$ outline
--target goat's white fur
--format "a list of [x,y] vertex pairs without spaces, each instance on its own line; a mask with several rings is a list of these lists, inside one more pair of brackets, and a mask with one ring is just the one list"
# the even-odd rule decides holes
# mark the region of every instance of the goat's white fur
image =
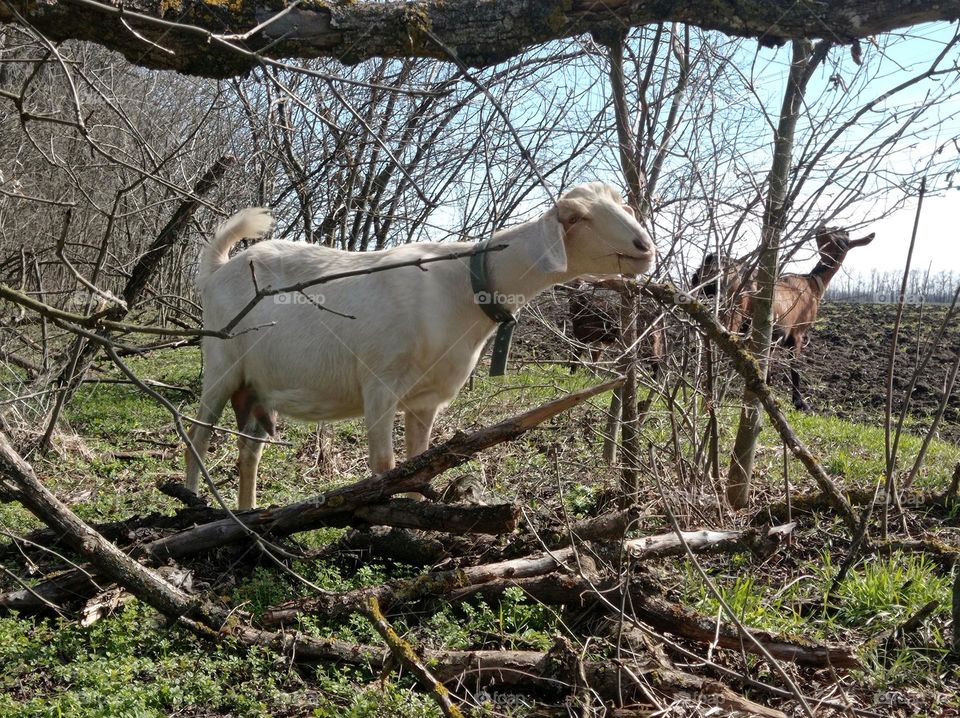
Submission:
[[[205,365],[198,421],[215,424],[230,397],[249,386],[262,409],[313,422],[364,416],[368,434],[370,468],[378,474],[395,466],[392,432],[396,412],[405,412],[407,458],[426,450],[436,413],[453,399],[468,378],[496,324],[485,315],[472,293],[468,258],[431,263],[425,271],[413,266],[346,278],[305,290],[317,303],[337,313],[325,311],[293,294],[265,298],[235,327],[240,336],[227,340],[203,338]],[[599,182],[574,187],[540,218],[497,233],[491,246],[507,245],[486,255],[492,288],[513,312],[549,286],[583,275],[633,275],[647,270],[655,255],[654,244],[615,190]],[[266,209],[246,209],[223,223],[201,255],[197,285],[202,295],[204,328],[222,329],[255,294],[254,276],[259,287],[281,287],[334,274],[469,250],[470,244],[416,243],[376,252],[350,253],[302,243],[263,241],[228,260],[229,249],[243,238],[260,237],[273,225]],[[240,509],[255,505],[256,474],[263,442],[240,438]],[[201,459],[209,446],[210,428],[196,423],[190,438]],[[193,492],[198,490],[199,466],[188,450],[186,484]],[[247,435],[264,438],[268,432],[251,414],[240,428]],[[266,327],[243,333],[243,328]]]

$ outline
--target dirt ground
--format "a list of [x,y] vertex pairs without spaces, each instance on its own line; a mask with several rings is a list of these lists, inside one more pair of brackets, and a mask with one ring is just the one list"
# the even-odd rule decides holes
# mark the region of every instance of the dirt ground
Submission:
[[[804,391],[815,411],[834,414],[844,418],[868,423],[883,419],[889,360],[897,307],[893,304],[824,303],[802,359]],[[947,313],[947,307],[910,305],[904,308],[898,342],[898,351],[893,380],[894,416],[900,411],[915,370],[923,360]],[[954,317],[917,379],[910,396],[909,414],[915,433],[928,426],[940,403],[951,365],[960,349],[960,319]],[[954,386],[938,432],[942,439],[960,442],[960,387]],[[779,387],[787,384],[786,369],[781,367],[775,379]]]
[[[801,359],[803,390],[814,411],[870,424],[883,421],[889,360],[897,307],[893,304],[866,304],[825,302]],[[570,361],[575,351],[563,338],[564,330],[569,335],[569,326],[564,327],[568,296],[559,290],[544,295],[522,316],[512,356],[517,361]],[[894,417],[898,416],[915,370],[923,360],[947,313],[947,306],[906,305],[902,316],[893,384]],[[960,317],[954,317],[947,327],[943,337],[922,369],[912,390],[908,410],[908,425],[913,432],[922,434],[936,412],[945,387],[951,365],[960,349]],[[960,443],[960,386],[955,386],[939,428],[940,438]],[[789,396],[789,380],[784,352],[775,353],[772,382]],[[616,301],[612,292],[600,292],[606,301]],[[668,326],[676,329],[674,321],[668,319]]]

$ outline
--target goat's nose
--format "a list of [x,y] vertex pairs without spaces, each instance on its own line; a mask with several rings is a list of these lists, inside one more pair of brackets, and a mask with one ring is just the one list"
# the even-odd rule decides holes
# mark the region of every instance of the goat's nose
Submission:
[[653,248],[652,244],[648,238],[643,235],[640,235],[633,240],[633,245],[639,250],[643,252],[651,252]]

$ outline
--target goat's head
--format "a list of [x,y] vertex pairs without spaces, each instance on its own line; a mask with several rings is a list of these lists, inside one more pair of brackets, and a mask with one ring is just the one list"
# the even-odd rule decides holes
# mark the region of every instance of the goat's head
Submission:
[[852,248],[869,244],[875,237],[875,232],[856,240],[850,240],[848,232],[844,229],[836,227],[827,227],[822,225],[817,229],[816,238],[821,263],[828,267],[833,268],[839,267],[844,260],[848,251]]
[[648,270],[657,254],[651,237],[637,220],[634,211],[624,203],[616,190],[600,181],[576,186],[560,198],[555,208],[543,218],[543,245],[535,248],[537,256],[533,258],[538,268],[547,272],[568,272],[580,274],[617,275],[621,274],[634,275]]
[[691,276],[690,284],[694,287],[699,287],[704,296],[712,297],[716,295],[717,291],[717,280],[723,269],[726,269],[727,262],[723,260],[715,253],[708,253],[705,257],[703,263],[695,271]]

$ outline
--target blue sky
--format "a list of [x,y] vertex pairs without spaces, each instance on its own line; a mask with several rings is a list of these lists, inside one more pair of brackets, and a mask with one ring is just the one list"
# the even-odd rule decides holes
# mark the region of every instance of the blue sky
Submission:
[[[736,69],[722,88],[723,98],[711,97],[678,132],[694,145],[706,145],[709,154],[698,156],[699,167],[681,153],[669,160],[676,176],[690,175],[694,170],[723,179],[731,195],[742,201],[753,185],[761,185],[769,169],[773,133],[762,113],[774,116],[779,110],[790,59],[790,47],[760,48],[755,41],[736,41],[714,32],[709,40],[717,46],[717,56],[730,57]],[[918,138],[903,141],[895,153],[886,152],[876,172],[857,171],[834,184],[852,183],[866,176],[868,199],[846,208],[831,218],[830,224],[856,225],[853,235],[874,231],[878,237],[870,246],[851,253],[844,268],[846,272],[888,271],[903,267],[916,204],[908,198],[917,185],[904,186],[899,176],[927,166],[939,147],[945,150],[936,159],[942,166],[960,167],[960,107],[960,100],[952,98],[938,103],[922,120],[929,129]],[[951,23],[933,23],[907,29],[864,42],[864,67],[856,67],[848,45],[836,46],[812,80],[806,97],[813,107],[815,129],[821,139],[870,100],[924,71],[955,33]],[[609,100],[606,53],[579,40],[590,50],[559,69],[546,72],[537,87],[527,89],[527,96],[511,104],[510,114],[523,140],[530,141],[528,131],[536,131],[555,107],[548,102],[554,93],[576,95],[570,118],[588,132],[586,120],[602,110]],[[960,240],[950,235],[960,197],[941,175],[932,181],[922,217],[913,267],[960,270]],[[846,131],[837,146],[849,150],[871,135],[870,128],[881,118],[903,117],[947,88],[960,95],[960,72],[926,81],[879,103],[863,122]],[[700,120],[712,111],[726,114],[725,137],[736,143],[737,163],[710,164],[710,141],[704,138]],[[656,218],[660,235],[682,237],[687,257],[702,253],[708,235],[694,208],[685,229],[672,234],[669,208]],[[603,137],[604,148],[575,179],[602,179],[622,184],[615,137]],[[741,227],[738,254],[755,248],[759,232],[759,221],[755,217]],[[805,232],[830,213],[829,202],[823,199],[801,222]],[[547,197],[535,191],[522,205],[520,214],[541,212]],[[793,271],[810,268],[816,260],[811,242],[798,255]],[[663,181],[656,190],[663,201],[673,200],[675,188]],[[456,224],[453,209],[449,217],[439,214],[432,219],[442,227]],[[559,136],[576,136],[577,124],[562,124],[557,130]],[[843,113],[824,118],[826,107],[845,104]],[[956,47],[946,66],[951,67],[960,54]],[[801,119],[800,131],[809,131],[811,122]],[[883,218],[898,203],[905,204],[901,210]],[[570,51],[569,45],[558,44],[560,50]],[[830,155],[819,164],[829,167]],[[841,78],[841,84],[831,81],[832,75]],[[811,180],[808,189],[823,181]]]
[[[960,194],[956,188],[949,189],[943,178],[931,181],[930,192],[923,203],[912,267],[920,269],[960,271],[960,240],[957,230],[960,218]],[[869,96],[881,92],[924,70],[954,34],[954,25],[949,23],[932,23],[903,30],[903,39],[893,43],[883,53],[873,52],[867,61],[881,63],[879,77],[865,87]],[[900,269],[904,266],[918,203],[915,197],[908,200],[905,206],[890,216],[871,223],[865,229],[876,232],[877,238],[870,246],[851,253],[844,265],[844,271],[866,273],[874,269],[885,271]],[[940,146],[944,148],[938,160],[960,166],[960,146],[954,141],[960,139],[960,99],[952,98],[944,101],[935,114],[944,121],[935,134],[890,158],[892,168],[902,170],[923,166]],[[935,82],[928,81],[907,91],[880,109],[887,112],[908,110],[925,100],[930,92],[957,80],[955,75]],[[877,209],[890,205],[905,194],[903,190],[890,192]],[[800,266],[813,264],[810,259]]]

